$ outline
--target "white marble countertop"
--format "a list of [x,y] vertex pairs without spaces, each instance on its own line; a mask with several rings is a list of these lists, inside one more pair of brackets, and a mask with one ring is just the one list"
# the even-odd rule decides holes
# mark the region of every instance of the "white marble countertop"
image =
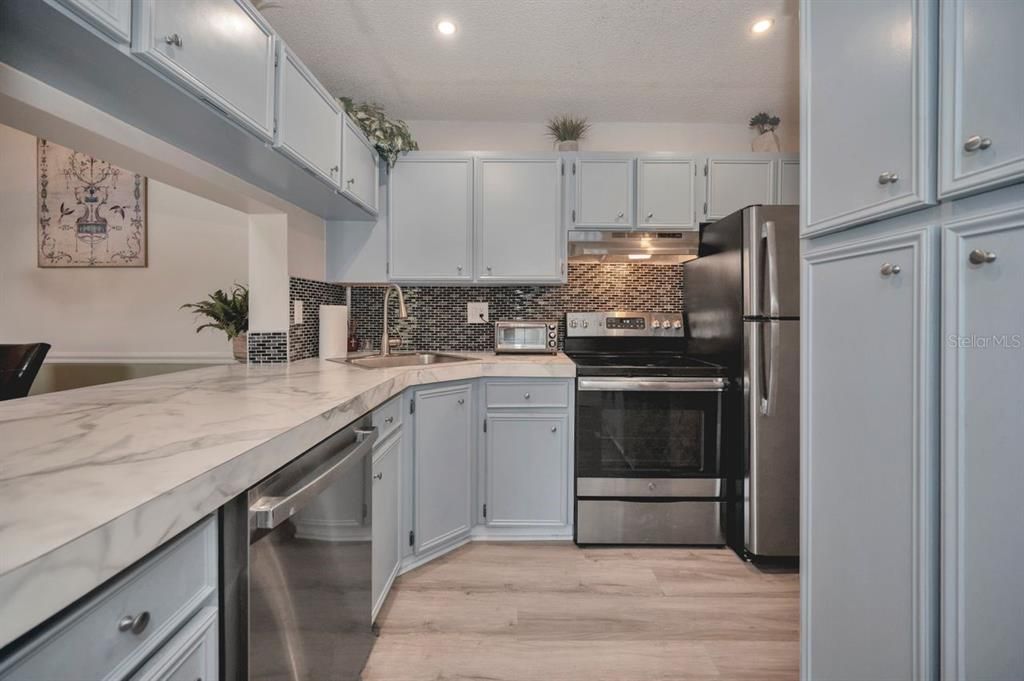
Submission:
[[266,366],[227,365],[204,368],[9,401],[0,405],[0,647],[104,582],[313,445],[410,386],[490,376],[574,377],[576,365],[564,355],[496,355],[492,353],[458,353],[475,361],[443,365],[372,370],[316,359]]

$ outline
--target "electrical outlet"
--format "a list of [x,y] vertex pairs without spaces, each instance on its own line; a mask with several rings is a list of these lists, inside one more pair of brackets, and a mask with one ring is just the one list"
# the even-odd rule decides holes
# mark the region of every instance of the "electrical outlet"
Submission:
[[296,299],[297,300],[293,300],[293,324],[302,324],[304,317],[304,301]]
[[467,305],[467,323],[473,324],[478,323],[484,323],[489,322],[488,302],[469,302]]

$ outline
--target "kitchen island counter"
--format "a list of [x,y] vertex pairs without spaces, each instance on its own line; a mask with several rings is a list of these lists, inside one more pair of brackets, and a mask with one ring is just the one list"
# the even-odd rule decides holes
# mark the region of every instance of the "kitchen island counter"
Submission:
[[564,355],[496,355],[492,353],[456,353],[473,359],[467,362],[372,370],[313,358],[283,365],[216,366],[68,391],[0,403],[0,587],[0,647],[9,642],[123,570],[327,436],[412,386],[485,377],[574,377],[576,365]]

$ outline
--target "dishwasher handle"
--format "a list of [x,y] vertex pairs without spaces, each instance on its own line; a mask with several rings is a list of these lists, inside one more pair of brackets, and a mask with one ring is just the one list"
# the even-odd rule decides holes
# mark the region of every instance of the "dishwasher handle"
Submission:
[[256,529],[273,529],[293,515],[311,500],[318,495],[344,472],[348,470],[354,461],[361,460],[372,448],[377,438],[377,427],[355,429],[356,441],[344,449],[331,464],[323,468],[312,478],[290,493],[285,496],[263,496],[250,506],[249,511],[254,518]]

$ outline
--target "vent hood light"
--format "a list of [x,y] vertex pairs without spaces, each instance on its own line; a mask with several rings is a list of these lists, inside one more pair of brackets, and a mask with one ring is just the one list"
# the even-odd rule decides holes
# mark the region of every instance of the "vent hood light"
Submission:
[[695,231],[661,232],[617,232],[593,230],[569,230],[569,261],[580,263],[629,263],[645,265],[677,264],[696,258],[699,253],[699,233]]

